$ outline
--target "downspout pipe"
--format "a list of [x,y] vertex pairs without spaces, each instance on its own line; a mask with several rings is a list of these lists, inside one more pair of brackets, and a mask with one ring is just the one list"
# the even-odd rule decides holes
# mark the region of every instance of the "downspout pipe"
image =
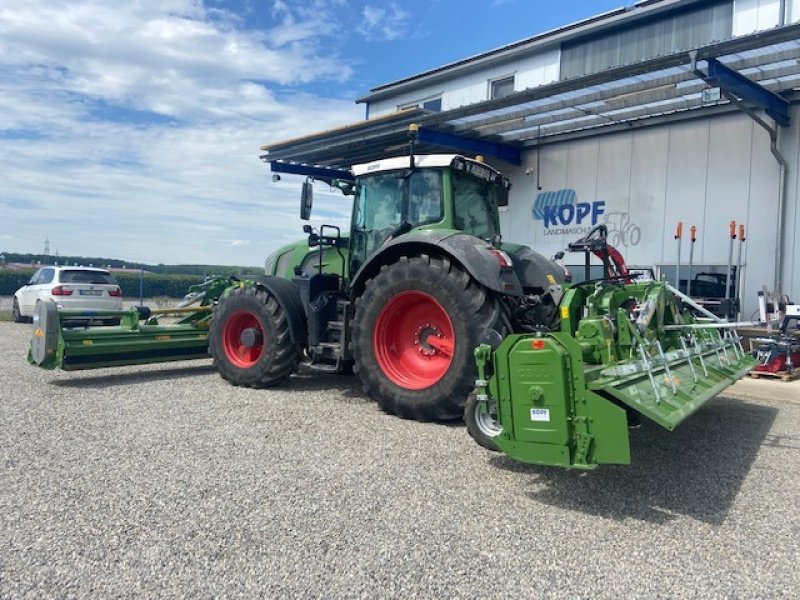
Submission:
[[734,96],[724,91],[722,93],[758,124],[767,131],[770,137],[770,149],[779,166],[779,192],[776,231],[776,255],[774,281],[774,290],[778,293],[783,293],[783,270],[784,242],[785,234],[784,229],[787,192],[787,178],[788,162],[779,147],[779,129],[775,126],[771,126],[750,108],[745,105]]
[[[746,114],[755,122],[768,132],[770,139],[770,149],[779,166],[779,190],[776,235],[776,257],[774,279],[774,289],[776,293],[782,293],[783,282],[782,277],[783,273],[784,227],[786,207],[788,162],[780,150],[779,145],[779,131],[777,125],[772,126],[738,98],[724,89],[720,88],[722,95]],[[707,75],[697,68],[696,52],[691,52],[691,70],[700,78],[705,80]],[[785,0],[781,4],[782,13],[785,13]]]

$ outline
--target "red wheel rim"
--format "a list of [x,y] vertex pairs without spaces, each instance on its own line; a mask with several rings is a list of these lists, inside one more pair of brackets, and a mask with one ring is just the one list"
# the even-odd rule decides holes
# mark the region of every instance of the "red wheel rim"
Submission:
[[[229,316],[224,325],[222,334],[224,351],[227,358],[234,365],[241,368],[248,368],[257,363],[263,353],[264,343],[264,333],[262,325],[255,315],[247,311],[238,311]],[[249,329],[257,330],[256,342],[251,346],[245,345],[242,341],[242,334]]]
[[451,320],[442,306],[429,294],[418,291],[407,291],[399,294],[390,299],[380,311],[373,334],[373,347],[378,364],[383,372],[394,384],[409,390],[420,390],[433,386],[446,374],[452,362],[455,345],[455,336]]

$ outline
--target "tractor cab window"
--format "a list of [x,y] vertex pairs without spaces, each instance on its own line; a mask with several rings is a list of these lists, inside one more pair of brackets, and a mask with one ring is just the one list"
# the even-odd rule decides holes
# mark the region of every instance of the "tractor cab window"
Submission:
[[362,177],[359,182],[353,216],[353,258],[359,265],[391,237],[399,234],[401,230],[406,230],[440,221],[443,217],[442,174],[441,170],[418,169],[406,176],[400,171],[384,172]]
[[490,241],[498,234],[497,218],[495,209],[502,193],[506,191],[496,184],[484,181],[456,172],[453,179],[453,191],[455,224],[456,228],[479,238]]

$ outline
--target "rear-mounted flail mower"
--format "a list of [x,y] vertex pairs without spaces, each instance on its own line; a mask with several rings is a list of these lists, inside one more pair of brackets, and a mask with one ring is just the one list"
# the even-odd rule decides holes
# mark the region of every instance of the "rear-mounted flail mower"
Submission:
[[[125,310],[95,311],[59,310],[53,301],[37,302],[33,323],[33,334],[27,359],[31,364],[47,369],[61,369],[67,371],[84,370],[108,367],[208,358],[209,326],[214,304],[232,284],[227,278],[215,277],[191,288],[181,307],[151,310],[147,307],[135,307]],[[104,320],[118,321],[119,325],[93,326]]]

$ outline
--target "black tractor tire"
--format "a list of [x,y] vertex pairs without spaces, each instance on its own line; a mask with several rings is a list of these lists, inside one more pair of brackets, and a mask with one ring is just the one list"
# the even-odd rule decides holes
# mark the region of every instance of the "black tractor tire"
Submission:
[[481,411],[481,404],[477,399],[476,393],[473,391],[466,400],[464,411],[464,421],[468,432],[473,439],[481,446],[491,451],[500,451],[494,440],[494,439],[502,430],[493,415]]
[[13,321],[17,323],[27,323],[32,322],[32,318],[26,317],[21,314],[18,302],[16,298],[14,298],[13,303],[12,313]]
[[[366,282],[364,293],[356,299],[350,349],[355,362],[354,370],[360,378],[365,392],[387,412],[405,418],[423,421],[442,421],[462,419],[465,400],[474,386],[476,367],[473,352],[482,333],[489,328],[502,329],[500,324],[501,312],[498,301],[462,269],[447,258],[420,255],[400,258],[398,262],[383,266],[374,278]],[[417,335],[416,347],[410,346],[413,356],[425,341],[425,352],[431,352],[426,340],[431,339],[430,327],[425,318],[411,323],[399,315],[414,313],[414,308],[397,304],[398,298],[418,297],[447,316],[451,330],[449,355],[451,362],[426,380],[418,380],[413,385],[401,385],[397,375],[386,372],[398,365],[405,369],[403,360],[391,360],[399,355],[398,344],[412,344],[404,337]],[[392,329],[382,327],[379,318],[403,324],[402,332],[390,334],[393,338],[382,338],[380,332]],[[380,358],[376,353],[376,347],[384,351]],[[383,317],[388,313],[399,316]]]
[[[233,385],[256,388],[268,387],[280,383],[295,371],[302,355],[302,348],[291,340],[287,316],[284,310],[272,295],[259,287],[241,287],[233,290],[229,296],[222,298],[214,309],[209,334],[209,349],[215,365],[221,376]],[[240,341],[245,329],[258,336],[254,345],[244,346]]]

